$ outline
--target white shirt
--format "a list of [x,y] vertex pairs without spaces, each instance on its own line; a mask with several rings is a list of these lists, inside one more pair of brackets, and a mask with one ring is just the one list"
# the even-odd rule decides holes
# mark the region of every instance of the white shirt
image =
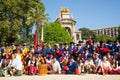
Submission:
[[85,65],[91,64],[89,65],[94,65],[93,60],[88,61],[87,59],[85,62]]
[[11,66],[17,69],[18,70],[22,70],[22,64],[21,57],[17,55],[12,61]]
[[97,66],[101,66],[101,61],[98,57],[98,59],[94,60],[94,65],[96,63]]
[[110,71],[111,69],[110,62],[108,61],[104,62],[104,61],[101,62],[101,66],[102,68],[105,67],[109,67]]
[[53,70],[53,71],[58,72],[59,72],[59,75],[61,73],[61,69],[60,64],[57,60],[56,62],[52,64]]

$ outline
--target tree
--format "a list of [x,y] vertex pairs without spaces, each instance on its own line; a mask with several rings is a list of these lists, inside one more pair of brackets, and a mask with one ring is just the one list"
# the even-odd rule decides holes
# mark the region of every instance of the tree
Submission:
[[32,32],[32,28],[31,28],[33,25],[33,23],[28,24],[30,25],[26,24],[28,16],[33,14],[30,13],[31,8],[35,8],[40,2],[37,1],[39,0],[22,0],[22,2],[19,2],[19,5],[22,11],[21,10],[22,15],[20,15],[21,23],[22,23],[22,27],[21,31],[24,35],[25,34],[26,37],[29,37],[31,32]]
[[39,36],[40,30],[39,29],[41,25],[42,28],[43,24],[41,23],[47,23],[47,17],[46,19],[47,14],[45,14],[45,7],[43,3],[40,3],[40,4],[35,7],[36,8],[31,8],[30,13],[32,14],[28,15],[28,18],[26,23],[29,25],[31,23],[35,23],[36,27],[36,31],[37,29],[39,31],[38,35],[38,41],[40,41],[40,34]]
[[[33,38],[31,38],[32,36],[31,31],[32,33],[32,27],[34,23],[35,22],[29,22],[31,23],[27,24],[28,18],[29,17],[35,14],[33,13],[31,13],[31,8],[35,9],[38,5],[42,7],[39,7],[39,9],[44,10],[45,10],[45,9],[42,2],[40,1],[42,0],[0,0],[0,43],[11,43],[17,41],[15,40],[19,40],[24,39],[21,41],[28,41],[28,40]],[[45,14],[44,13],[44,12],[41,11],[41,13]]]
[[46,43],[61,43],[65,42],[68,43],[72,41],[72,39],[70,35],[69,36],[68,32],[66,32],[65,28],[60,25],[61,24],[54,22],[56,23],[50,23],[44,26],[44,39]]
[[115,41],[115,38],[111,37],[107,35],[101,34],[100,34],[96,36],[96,40],[99,41],[107,42],[108,40],[113,41]]
[[118,35],[117,39],[120,40],[120,25],[118,28]]
[[16,0],[1,0],[0,3],[0,16],[1,14],[0,19],[0,31],[1,35],[0,33],[1,39],[0,40],[1,42],[5,42],[10,43],[15,41],[16,38],[17,40],[17,36],[19,31],[22,26],[20,21],[20,17],[18,16],[19,12],[19,8],[20,9],[18,5],[17,7],[18,4]]
[[82,39],[84,40],[88,40],[91,36],[91,38],[96,39],[96,37],[95,33],[91,30],[90,30],[87,28],[80,28],[79,30],[81,31]]

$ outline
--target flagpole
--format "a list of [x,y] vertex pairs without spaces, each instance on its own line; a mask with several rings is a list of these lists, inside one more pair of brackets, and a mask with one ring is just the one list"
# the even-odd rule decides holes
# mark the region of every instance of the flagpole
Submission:
[[43,27],[44,23],[42,21],[42,25],[41,36],[41,41],[43,41],[44,36],[43,35],[44,31],[43,33]]

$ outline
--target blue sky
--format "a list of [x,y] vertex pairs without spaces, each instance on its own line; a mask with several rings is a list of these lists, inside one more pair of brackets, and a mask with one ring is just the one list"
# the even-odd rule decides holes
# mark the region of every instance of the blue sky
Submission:
[[70,12],[73,16],[77,22],[76,25],[76,29],[79,30],[77,29],[85,27],[91,29],[95,29],[107,27],[112,27],[120,25],[120,0],[42,0],[42,1],[44,4],[46,8],[46,13],[50,14],[49,15],[48,17],[50,18],[49,21],[50,22],[54,22],[58,15],[59,15],[59,11],[61,7],[68,7],[70,10]]

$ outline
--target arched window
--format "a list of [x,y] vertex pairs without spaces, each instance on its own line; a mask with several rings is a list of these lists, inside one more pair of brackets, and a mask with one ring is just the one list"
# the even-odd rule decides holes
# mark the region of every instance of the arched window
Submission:
[[66,31],[70,34],[71,37],[71,29],[69,27],[65,27]]
[[76,38],[78,41],[80,37],[79,34],[76,34]]

